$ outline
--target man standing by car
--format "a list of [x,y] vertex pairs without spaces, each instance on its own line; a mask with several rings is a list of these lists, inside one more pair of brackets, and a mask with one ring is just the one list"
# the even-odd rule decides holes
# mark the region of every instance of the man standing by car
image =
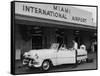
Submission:
[[76,65],[75,63],[74,67],[77,67],[77,54],[78,44],[74,39],[73,42],[73,48],[72,46],[73,50],[77,51],[76,52]]
[[77,42],[73,40],[73,49],[77,50],[78,48],[78,43]]

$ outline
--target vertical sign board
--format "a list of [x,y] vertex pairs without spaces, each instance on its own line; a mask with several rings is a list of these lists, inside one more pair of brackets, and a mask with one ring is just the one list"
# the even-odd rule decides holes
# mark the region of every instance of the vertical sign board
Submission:
[[72,23],[76,23],[86,25],[92,26],[92,13],[79,9],[71,6],[66,5],[62,5],[50,4],[46,4],[32,3],[22,3],[16,2],[15,5],[15,14],[19,14],[28,16],[42,18],[54,20],[68,22]]

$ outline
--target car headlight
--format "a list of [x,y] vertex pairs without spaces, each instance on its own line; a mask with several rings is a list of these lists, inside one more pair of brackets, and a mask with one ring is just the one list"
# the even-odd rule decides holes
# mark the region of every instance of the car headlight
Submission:
[[26,52],[22,55],[25,56],[27,55],[27,52]]
[[38,54],[35,54],[35,58],[38,59],[39,58]]
[[26,57],[30,57],[30,53],[29,55],[28,52],[25,52],[23,56]]

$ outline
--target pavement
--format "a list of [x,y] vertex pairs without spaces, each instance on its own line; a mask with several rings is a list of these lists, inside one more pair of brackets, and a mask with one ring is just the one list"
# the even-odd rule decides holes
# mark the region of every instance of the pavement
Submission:
[[[65,65],[62,65],[54,67],[48,71],[47,70],[48,74],[50,72],[59,72],[66,71],[70,71],[74,70],[72,71],[79,70],[85,70],[96,69],[97,67],[97,60],[96,55],[97,57],[96,53],[89,53],[88,56],[89,59],[93,59],[93,62],[85,63],[80,64],[76,67],[72,67],[75,65],[67,65],[69,64]],[[15,73],[18,74],[27,74],[38,73],[42,73],[44,72],[39,69],[37,68],[31,68],[31,69],[27,67],[23,66],[22,67],[22,62],[20,61],[16,61],[15,64]]]

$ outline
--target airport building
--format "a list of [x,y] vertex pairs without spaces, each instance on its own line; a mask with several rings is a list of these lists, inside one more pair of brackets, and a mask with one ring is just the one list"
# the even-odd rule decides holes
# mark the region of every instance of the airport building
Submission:
[[83,44],[85,45],[88,52],[91,52],[91,49],[92,43],[96,41],[97,27],[97,26],[93,24],[92,17],[92,13],[75,7],[71,5],[53,4],[45,3],[47,4],[39,3],[20,3],[16,2],[15,5],[15,24],[14,28],[15,32],[15,43],[16,59],[20,59],[20,55],[27,51],[31,50],[32,49],[49,49],[52,43],[62,43],[66,44],[67,49],[68,48],[72,48],[72,40],[75,40],[78,44],[78,49],[82,43]]

